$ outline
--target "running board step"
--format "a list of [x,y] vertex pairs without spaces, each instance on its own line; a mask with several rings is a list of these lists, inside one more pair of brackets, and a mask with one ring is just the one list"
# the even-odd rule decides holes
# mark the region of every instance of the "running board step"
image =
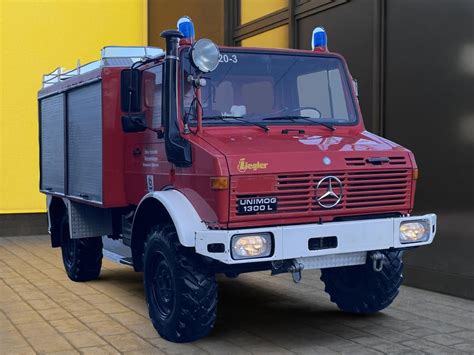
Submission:
[[131,257],[125,257],[127,258],[123,258],[119,260],[120,263],[128,266],[133,266],[133,261]]
[[124,256],[106,249],[103,249],[103,256],[109,260],[113,262],[129,266],[133,266],[133,261],[131,257],[124,257]]

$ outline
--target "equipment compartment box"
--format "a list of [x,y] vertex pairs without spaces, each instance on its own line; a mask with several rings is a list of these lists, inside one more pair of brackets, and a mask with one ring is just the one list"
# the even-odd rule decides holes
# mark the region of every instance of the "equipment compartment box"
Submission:
[[[124,176],[122,159],[116,159],[115,156],[122,156],[124,148],[124,138],[121,126],[120,96],[109,94],[116,92],[120,81],[120,74],[123,67],[102,67],[82,75],[66,79],[44,88],[39,93],[40,163],[40,191],[64,197],[105,208],[126,206],[125,194],[122,187]],[[104,160],[104,154],[109,154],[109,159]]]

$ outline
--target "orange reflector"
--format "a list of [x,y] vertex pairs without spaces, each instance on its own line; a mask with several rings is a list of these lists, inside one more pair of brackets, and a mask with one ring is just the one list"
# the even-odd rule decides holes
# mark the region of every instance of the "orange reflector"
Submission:
[[229,181],[228,177],[211,177],[210,182],[211,180],[211,189],[218,190],[224,190],[229,188]]
[[419,176],[419,170],[417,169],[413,169],[413,180],[418,180]]

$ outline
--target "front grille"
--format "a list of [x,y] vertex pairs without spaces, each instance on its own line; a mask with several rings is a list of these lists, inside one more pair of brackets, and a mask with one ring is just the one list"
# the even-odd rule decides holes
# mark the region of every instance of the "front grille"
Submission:
[[[361,166],[370,165],[370,163],[367,158],[361,157],[347,157],[349,158],[345,158],[346,165],[349,166]],[[403,156],[391,156],[384,158],[388,161],[387,162],[382,164],[395,165],[405,165],[406,163],[406,158]]]
[[[240,216],[237,212],[237,199],[242,198],[269,196],[278,197],[277,212],[271,214],[276,214],[280,217],[306,216],[311,215],[317,216],[330,215],[335,217],[349,214],[354,215],[358,213],[370,213],[386,211],[401,211],[410,209],[411,177],[411,170],[403,169],[386,169],[374,171],[328,172],[320,173],[296,174],[282,174],[277,176],[273,191],[262,191],[257,194],[238,194],[238,186],[234,183],[236,193],[231,194],[231,205],[236,207],[231,209],[231,218],[246,218],[250,216]],[[336,176],[342,183],[342,190],[343,196],[340,202],[334,207],[328,209],[320,206],[316,200],[316,191],[318,183],[326,176]],[[326,191],[329,183],[323,182],[320,186],[320,191]]]

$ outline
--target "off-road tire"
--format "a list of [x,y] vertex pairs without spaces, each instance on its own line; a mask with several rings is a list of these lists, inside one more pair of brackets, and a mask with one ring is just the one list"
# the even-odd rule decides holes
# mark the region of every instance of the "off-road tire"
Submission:
[[353,313],[368,314],[377,312],[386,308],[391,304],[398,294],[402,279],[403,262],[402,261],[402,252],[397,250],[387,250],[381,251],[385,256],[382,269],[379,273],[373,270],[373,266],[372,259],[368,258],[366,264],[353,266],[330,268],[321,269],[321,279],[325,284],[325,290],[330,296],[331,301],[335,303],[340,309],[346,312]]
[[150,318],[155,328],[163,339],[178,343],[190,342],[208,335],[213,328],[216,317],[217,299],[217,284],[215,276],[203,262],[200,256],[195,253],[193,249],[184,247],[180,244],[175,228],[169,225],[153,227],[148,235],[144,250],[144,280],[146,297]]
[[65,269],[69,278],[73,281],[78,282],[83,282],[93,280],[98,278],[101,269],[103,256],[102,251],[103,245],[101,237],[94,237],[75,239],[70,239],[69,224],[67,213],[66,212],[61,221],[60,233],[62,257]]

